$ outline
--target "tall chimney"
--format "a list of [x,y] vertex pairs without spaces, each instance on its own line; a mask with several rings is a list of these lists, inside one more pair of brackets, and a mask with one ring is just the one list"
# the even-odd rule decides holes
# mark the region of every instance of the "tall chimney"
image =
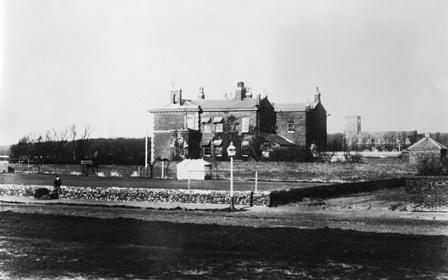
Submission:
[[320,103],[321,101],[321,93],[319,91],[319,87],[316,87],[316,93],[314,97],[315,97],[315,98],[314,102],[316,103]]
[[176,95],[176,104],[181,105],[182,105],[183,102],[182,97],[182,89],[179,89],[179,90]]

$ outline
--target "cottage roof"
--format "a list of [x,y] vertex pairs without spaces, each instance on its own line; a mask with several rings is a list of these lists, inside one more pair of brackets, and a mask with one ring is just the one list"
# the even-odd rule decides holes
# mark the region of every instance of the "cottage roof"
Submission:
[[281,146],[295,146],[295,144],[289,140],[277,134],[267,133],[260,133],[261,136],[266,139],[272,142],[274,142],[280,145]]
[[429,137],[425,137],[420,140],[408,148],[409,151],[433,151],[448,150],[447,148],[435,140]]
[[200,99],[195,100],[190,100],[189,103],[193,105],[196,105],[201,107],[203,111],[216,110],[224,111],[229,110],[258,110],[258,99],[231,100],[216,100]]

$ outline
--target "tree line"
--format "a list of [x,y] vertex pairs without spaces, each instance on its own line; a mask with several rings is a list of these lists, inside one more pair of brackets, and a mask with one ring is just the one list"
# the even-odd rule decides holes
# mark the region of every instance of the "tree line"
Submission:
[[15,144],[10,147],[10,156],[11,160],[26,162],[30,162],[36,164],[79,164],[81,160],[93,160],[95,164],[108,164],[135,165],[144,164],[145,148],[145,138],[115,138],[111,139],[103,138],[90,139],[90,130],[87,128],[80,130],[74,125],[69,127],[60,131],[53,130],[48,130],[44,135],[40,134],[36,136],[24,136]]

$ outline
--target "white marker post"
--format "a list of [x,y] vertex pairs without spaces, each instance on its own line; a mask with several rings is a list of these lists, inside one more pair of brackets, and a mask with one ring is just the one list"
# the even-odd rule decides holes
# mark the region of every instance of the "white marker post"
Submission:
[[227,149],[227,153],[230,158],[230,198],[231,200],[230,211],[234,211],[234,202],[233,183],[233,157],[234,157],[236,153],[236,149],[231,140],[230,144]]

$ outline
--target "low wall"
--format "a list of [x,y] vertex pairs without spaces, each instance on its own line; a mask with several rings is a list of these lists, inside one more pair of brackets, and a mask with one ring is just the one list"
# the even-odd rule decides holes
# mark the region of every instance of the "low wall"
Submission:
[[335,197],[348,194],[372,191],[383,189],[400,187],[406,185],[406,179],[402,178],[394,178],[396,179],[374,180],[370,181],[336,184],[312,187],[308,188],[273,191],[270,193],[269,206],[275,206],[301,201],[305,198],[324,198]]
[[436,187],[446,187],[448,193],[448,176],[415,176],[411,177],[407,177],[406,180],[406,186],[412,187],[415,186]]
[[[243,179],[254,178],[256,170],[257,171],[259,180],[305,181],[325,181],[323,182],[347,181],[374,180],[378,178],[393,178],[414,175],[417,171],[405,161],[397,160],[392,161],[386,160],[384,161],[377,161],[369,163],[315,163],[293,162],[249,162],[235,161],[234,166],[235,171],[234,176],[237,179]],[[218,162],[213,166],[212,173],[214,178],[229,178],[230,162]]]
[[[62,186],[59,193],[61,198],[67,199],[86,200],[123,201],[133,201],[164,202],[195,203],[230,204],[229,192],[225,191],[180,190],[164,189],[132,188],[104,187],[97,188],[95,187],[78,187]],[[53,186],[31,185],[14,185],[0,185],[0,195],[33,197],[37,188],[47,188],[51,190]],[[234,200],[236,205],[250,205],[251,196],[251,192],[242,192],[238,191],[234,193]],[[254,192],[253,197],[253,205],[269,205],[269,192]]]

